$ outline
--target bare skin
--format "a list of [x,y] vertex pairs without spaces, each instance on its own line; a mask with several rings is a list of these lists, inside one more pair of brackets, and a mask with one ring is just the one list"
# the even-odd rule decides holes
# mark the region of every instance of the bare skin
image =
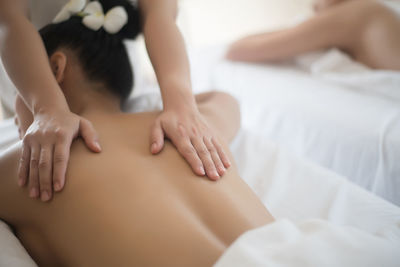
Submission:
[[318,12],[314,17],[293,28],[276,32],[260,34],[246,37],[232,44],[227,54],[227,58],[236,61],[263,62],[274,62],[288,59],[307,52],[335,47],[342,50],[360,62],[372,68],[381,69],[400,70],[400,18],[392,11],[378,2],[370,0],[329,0],[327,1],[318,1],[315,6]]
[[[54,169],[52,177],[54,187],[50,188],[41,187],[49,193],[47,197],[41,196],[45,202],[51,199],[53,190],[56,192],[62,190],[65,182],[64,178],[69,156],[69,148],[73,140],[80,135],[93,152],[100,152],[101,150],[97,134],[90,122],[71,111],[63,94],[54,78],[48,62],[48,58],[41,39],[37,31],[27,18],[28,4],[27,0],[0,0],[0,26],[1,30],[0,41],[0,52],[6,71],[34,116],[34,121],[24,137],[24,151],[20,162],[19,173],[22,185],[33,176],[40,175],[30,170],[30,160],[38,154],[49,160],[48,166]],[[40,196],[40,191],[36,188],[35,198]],[[61,132],[64,137],[63,139],[58,138]],[[58,159],[56,163],[53,159],[53,156]],[[54,155],[48,151],[55,151]]]
[[[202,119],[195,103],[192,91],[189,62],[183,38],[175,22],[177,14],[177,0],[138,0],[143,19],[143,31],[146,42],[146,47],[155,71],[161,91],[164,107],[163,112],[159,114],[152,125],[150,142],[152,154],[157,154],[163,149],[164,137],[168,137],[192,168],[197,175],[206,175],[213,180],[217,179],[224,175],[226,168],[230,167],[230,163],[219,143],[211,145],[220,152],[217,157],[213,157],[208,153],[199,153],[206,144],[203,142],[204,138],[212,138],[212,132],[207,123]],[[184,151],[192,151],[185,154]]]
[[[49,201],[55,192],[61,191],[65,183],[65,172],[68,164],[70,147],[73,140],[81,136],[90,150],[94,152],[101,152],[100,140],[91,122],[73,112],[52,75],[43,44],[36,30],[27,18],[28,0],[0,0],[0,54],[6,70],[22,98],[33,114],[34,121],[24,135],[24,150],[22,154],[19,168],[20,184],[24,185],[38,175],[42,190],[38,187],[28,193],[35,198],[41,197],[42,201]],[[169,138],[198,176],[206,175],[213,180],[220,178],[231,164],[218,142],[211,146],[221,152],[216,159],[209,154],[201,154],[197,153],[205,146],[203,139],[212,137],[212,131],[200,115],[192,93],[189,64],[182,36],[175,23],[177,8],[177,0],[138,0],[143,22],[143,31],[149,56],[155,69],[163,98],[164,109],[155,119],[149,132],[148,147],[153,154],[157,154],[163,149],[164,137]],[[53,169],[51,176],[53,187],[46,188],[48,177],[30,168],[31,162],[38,158],[46,159],[46,173]],[[184,137],[180,136],[181,128],[184,128]],[[191,151],[186,154],[181,151]]]
[[[170,142],[166,142],[163,150],[158,156],[152,156],[147,144],[150,127],[158,113],[122,114],[119,109],[119,101],[100,87],[86,80],[71,53],[63,50],[51,56],[51,65],[55,67],[56,77],[70,105],[79,115],[92,121],[102,139],[103,152],[99,154],[90,153],[81,140],[73,142],[65,189],[47,204],[27,198],[27,188],[17,187],[17,165],[21,150],[21,142],[17,143],[0,157],[0,218],[9,223],[30,254],[40,266],[211,266],[234,240],[246,231],[272,222],[273,218],[249,187],[239,178],[235,165],[229,169],[223,178],[215,182],[196,176]],[[239,126],[239,112],[237,102],[230,96],[220,93],[209,93],[197,96],[198,108],[203,119],[208,123],[227,152],[229,147],[224,143],[232,140]],[[31,115],[22,102],[17,103],[19,127],[24,131]],[[210,151],[214,156],[216,151]]]

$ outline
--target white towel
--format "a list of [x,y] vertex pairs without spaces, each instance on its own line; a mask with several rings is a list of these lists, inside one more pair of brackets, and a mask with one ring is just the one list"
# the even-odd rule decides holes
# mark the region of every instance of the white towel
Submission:
[[[384,235],[372,234],[351,227],[339,226],[320,220],[310,220],[296,224],[287,220],[279,220],[273,223],[248,232],[239,237],[225,252],[215,265],[215,267],[249,266],[256,267],[266,266],[275,267],[311,267],[330,266],[335,267],[339,266],[344,267],[374,267],[378,266],[393,267],[399,266],[400,260],[400,245],[399,240],[391,240]],[[399,225],[396,232],[399,233]]]

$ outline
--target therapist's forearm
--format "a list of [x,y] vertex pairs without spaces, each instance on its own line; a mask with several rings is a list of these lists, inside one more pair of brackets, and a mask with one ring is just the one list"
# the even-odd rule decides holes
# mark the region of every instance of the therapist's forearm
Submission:
[[175,23],[174,18],[170,15],[162,15],[155,13],[146,15],[144,23],[144,33],[146,42],[146,46],[152,63],[155,70],[162,94],[164,106],[166,108],[183,105],[195,106],[195,101],[192,93],[189,62],[187,55],[183,38]]
[[44,110],[59,109],[64,109],[68,110],[68,106],[64,96],[53,75],[49,64],[47,55],[42,41],[38,33],[34,27],[25,16],[23,11],[10,9],[9,12],[1,12],[0,16],[1,36],[0,51],[3,63],[8,74],[27,105],[34,114],[38,113]]

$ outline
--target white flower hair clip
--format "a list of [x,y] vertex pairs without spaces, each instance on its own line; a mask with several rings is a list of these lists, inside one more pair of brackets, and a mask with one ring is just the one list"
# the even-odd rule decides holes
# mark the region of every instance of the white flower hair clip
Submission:
[[67,20],[73,15],[78,15],[83,17],[82,23],[87,27],[92,30],[96,31],[103,27],[105,31],[111,34],[116,34],[127,24],[128,20],[128,15],[124,7],[120,6],[117,6],[111,9],[104,15],[103,9],[101,3],[97,1],[89,2],[86,6],[86,0],[72,0],[65,5],[53,21],[53,23],[59,23]]

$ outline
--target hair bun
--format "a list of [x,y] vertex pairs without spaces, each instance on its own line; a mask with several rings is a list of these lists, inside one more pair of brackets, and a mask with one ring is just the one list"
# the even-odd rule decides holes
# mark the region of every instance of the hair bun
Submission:
[[105,14],[111,9],[117,6],[122,6],[126,11],[128,15],[128,22],[118,33],[114,34],[122,39],[135,39],[141,31],[141,26],[140,13],[136,5],[133,5],[132,0],[98,0],[102,5]]

